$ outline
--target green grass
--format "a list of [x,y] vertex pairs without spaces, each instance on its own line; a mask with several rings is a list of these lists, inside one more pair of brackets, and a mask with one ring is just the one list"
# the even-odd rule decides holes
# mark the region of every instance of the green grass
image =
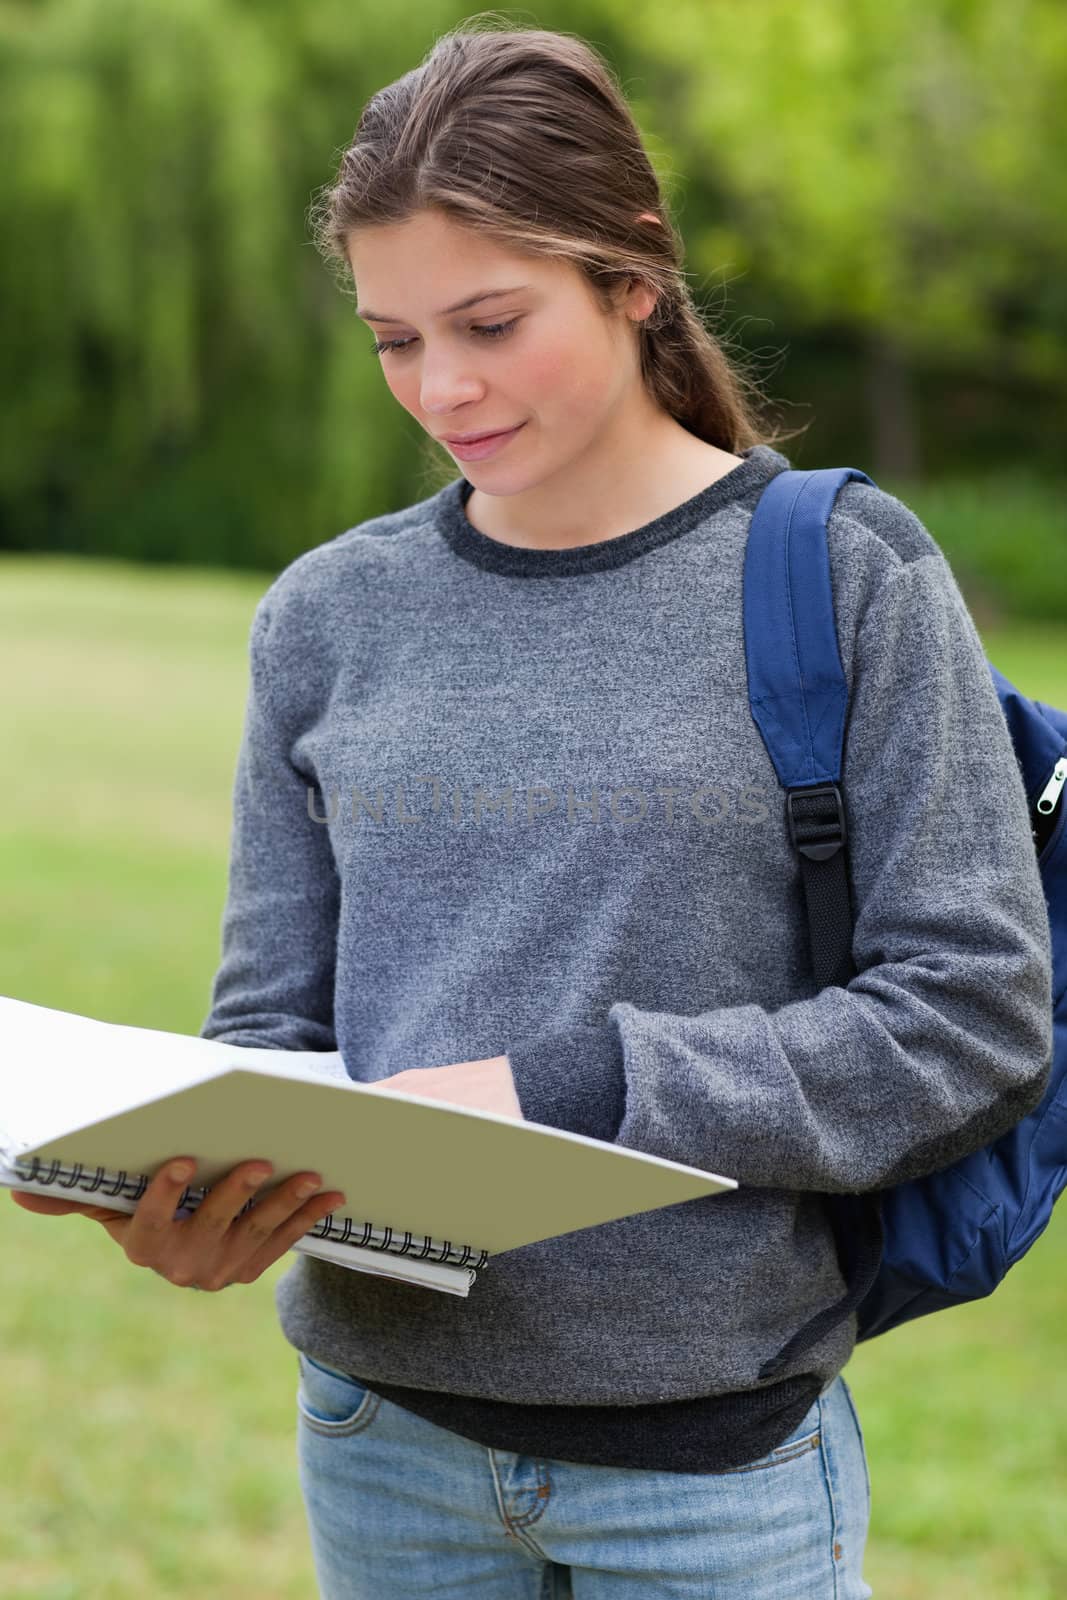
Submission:
[[[247,630],[263,579],[50,558],[0,558],[0,744],[7,755],[0,829],[0,992],[121,1022],[196,1033],[208,1009],[224,894],[231,783],[245,695]],[[279,1263],[256,1284],[217,1295],[183,1294],[149,1272],[132,1268],[97,1223],[30,1216],[0,1194],[3,1455],[0,1590],[6,1600],[117,1600],[196,1595],[202,1600],[308,1600],[315,1589],[295,1465],[295,1356],[276,1326],[272,1288],[288,1263]],[[1062,1353],[1067,1208],[992,1299],[925,1320],[859,1348],[847,1370],[866,1435],[873,1485],[873,1513],[866,1574],[879,1600],[1056,1600],[1067,1591],[1067,1372]],[[982,632],[990,657],[1024,692],[1067,706],[1067,626],[1029,624]]]

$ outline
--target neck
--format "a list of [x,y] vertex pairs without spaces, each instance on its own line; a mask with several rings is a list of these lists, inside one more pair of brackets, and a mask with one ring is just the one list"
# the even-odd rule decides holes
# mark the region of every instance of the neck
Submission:
[[466,517],[478,531],[511,546],[532,549],[568,549],[616,537],[650,521],[699,492],[737,466],[742,458],[699,439],[657,408],[624,424],[608,443],[602,443],[534,487],[511,494],[492,495],[475,487],[466,504]]

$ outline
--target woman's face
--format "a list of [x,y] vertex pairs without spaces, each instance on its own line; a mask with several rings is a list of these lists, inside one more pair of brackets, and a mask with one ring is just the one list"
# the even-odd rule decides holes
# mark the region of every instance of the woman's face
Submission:
[[[350,238],[349,257],[358,296],[357,314],[366,319],[376,340],[386,345],[379,358],[390,392],[427,432],[450,448],[446,436],[523,427],[485,459],[467,460],[454,453],[464,475],[491,494],[514,494],[560,471],[611,433],[612,424],[642,389],[633,314],[646,315],[654,296],[642,285],[630,290],[614,316],[605,316],[581,273],[569,263],[534,259],[507,251],[431,210],[402,223],[357,229]],[[507,290],[461,310],[447,309],[487,290]]]

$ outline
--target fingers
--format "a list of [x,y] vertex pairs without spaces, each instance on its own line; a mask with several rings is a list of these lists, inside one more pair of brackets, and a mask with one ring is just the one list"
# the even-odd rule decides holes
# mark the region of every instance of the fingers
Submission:
[[329,1211],[344,1203],[344,1197],[334,1192],[322,1196],[318,1174],[300,1172],[257,1199],[257,1192],[272,1176],[271,1164],[260,1161],[243,1162],[212,1186],[189,1219],[174,1216],[184,1187],[192,1180],[194,1161],[168,1162],[151,1181],[119,1241],[132,1263],[150,1267],[178,1286],[217,1290],[233,1282],[251,1282]]
[[209,1248],[214,1249],[225,1237],[242,1210],[254,1196],[256,1192],[272,1175],[272,1166],[262,1161],[243,1162],[215,1184],[200,1202],[188,1225],[191,1237],[195,1232],[199,1251],[203,1241],[209,1241]]
[[334,1191],[317,1195],[298,1208],[245,1262],[236,1281],[247,1283],[253,1282],[325,1216],[345,1205],[345,1194]]
[[142,1195],[122,1237],[122,1244],[132,1264],[154,1267],[158,1271],[166,1253],[165,1242],[172,1238],[175,1213],[180,1197],[195,1171],[195,1160],[184,1157],[169,1162],[160,1168],[151,1180]]
[[235,1282],[251,1283],[317,1223],[345,1203],[344,1195],[336,1191],[322,1192],[318,1174],[301,1172],[259,1195],[273,1175],[270,1163],[255,1160],[242,1163],[210,1188],[191,1216],[175,1215],[182,1195],[195,1176],[196,1164],[194,1158],[175,1158],[160,1168],[150,1181],[132,1214],[56,1196],[10,1190],[14,1201],[27,1210],[46,1215],[81,1214],[101,1223],[133,1264],[150,1268],[176,1285],[216,1290]]
[[[207,1289],[221,1288],[234,1281],[251,1282],[286,1252],[294,1242],[325,1216],[345,1203],[343,1194],[333,1191],[323,1194],[319,1177],[313,1173],[298,1173],[261,1197],[245,1215],[235,1218],[235,1214],[266,1179],[256,1176],[261,1164],[251,1163],[239,1174],[237,1170],[230,1177],[243,1179],[235,1196],[225,1200],[220,1196],[217,1209],[207,1207],[213,1195],[202,1203],[196,1218],[206,1211],[205,1225],[215,1238],[221,1238],[226,1248],[217,1270],[208,1277],[197,1277],[198,1286]],[[229,1223],[223,1235],[224,1221]]]

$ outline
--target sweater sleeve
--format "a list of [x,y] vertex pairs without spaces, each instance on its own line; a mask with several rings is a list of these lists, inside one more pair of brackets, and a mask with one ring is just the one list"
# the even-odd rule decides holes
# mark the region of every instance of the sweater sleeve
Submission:
[[[731,1176],[743,1185],[857,1193],[903,1182],[952,1163],[1004,1133],[1039,1102],[1047,1082],[1052,1052],[1050,929],[1021,772],[975,625],[943,553],[930,541],[920,558],[896,564],[870,597],[857,631],[842,777],[852,883],[855,978],[772,1010],[746,1003],[685,1016],[615,1001],[603,1025],[564,1029],[517,1041],[507,1050],[523,1117]],[[773,938],[773,930],[751,926],[752,938]]]
[[[269,596],[263,597],[253,619],[249,644],[250,678],[244,725],[236,763],[227,897],[222,919],[220,964],[213,981],[209,1013],[200,1028],[200,1037],[264,1048],[335,1051],[333,992],[340,889],[327,827],[310,816],[324,817],[322,801],[312,779],[293,766],[285,733],[271,700],[267,652],[271,623]],[[309,788],[315,798],[309,810]]]

